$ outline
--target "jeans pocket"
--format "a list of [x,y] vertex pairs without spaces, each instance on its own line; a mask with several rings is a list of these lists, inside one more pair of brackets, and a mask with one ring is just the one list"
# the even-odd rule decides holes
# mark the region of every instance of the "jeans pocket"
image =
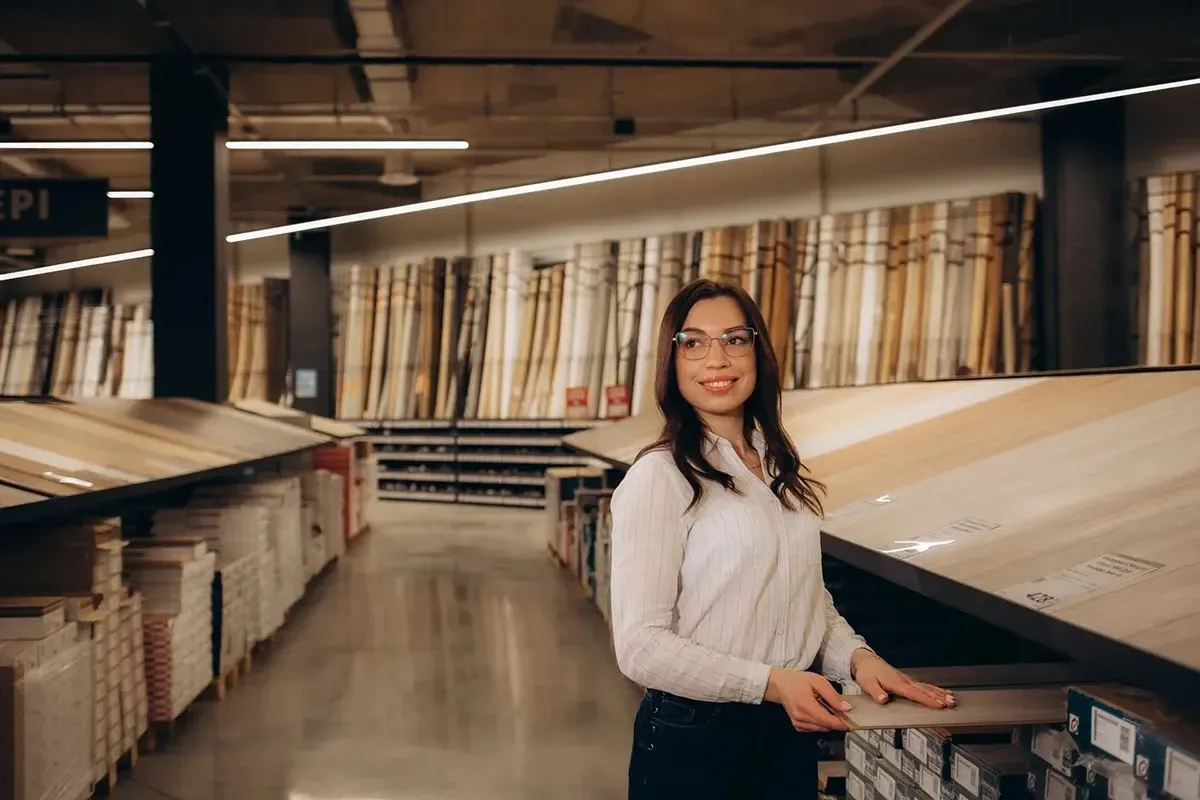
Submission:
[[650,720],[652,724],[669,728],[695,730],[706,728],[718,715],[722,704],[693,700],[663,693],[659,694],[651,699]]

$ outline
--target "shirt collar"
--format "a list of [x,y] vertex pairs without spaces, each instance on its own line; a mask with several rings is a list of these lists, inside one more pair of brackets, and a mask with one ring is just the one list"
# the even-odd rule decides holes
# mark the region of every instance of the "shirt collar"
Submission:
[[[726,438],[717,436],[709,431],[705,431],[705,435],[703,451],[706,456],[723,444],[732,450],[733,446]],[[751,431],[750,438],[750,445],[759,455],[765,464],[766,455],[766,449],[765,438],[760,430],[756,427]]]

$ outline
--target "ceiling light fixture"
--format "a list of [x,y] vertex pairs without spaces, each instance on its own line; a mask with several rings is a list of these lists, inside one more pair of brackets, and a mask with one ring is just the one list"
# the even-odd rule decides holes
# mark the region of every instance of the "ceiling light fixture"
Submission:
[[464,150],[469,149],[469,142],[461,140],[276,140],[237,140],[227,142],[227,148],[231,150],[254,151],[427,151]]
[[227,241],[234,243],[404,215],[493,200],[577,187],[785,153],[960,124],[1042,112],[1058,108],[1200,85],[1200,78],[1165,83],[1034,103],[897,124],[706,155],[471,193],[409,204],[227,235]]
[[[469,149],[469,142],[462,140],[230,140],[226,144],[227,149],[242,151],[362,151],[453,151]],[[66,151],[143,151],[153,149],[153,143],[148,141],[0,141],[0,150],[45,152]]]
[[[234,234],[227,236],[227,241],[233,243],[392,217],[499,199],[717,164],[953,125],[1049,111],[1058,108],[1177,89],[1200,86],[1200,77],[1100,93],[891,125],[727,152],[484,191],[433,200]],[[153,251],[141,250],[4,275],[4,280],[50,272],[149,257]]]
[[154,195],[153,191],[147,190],[114,190],[107,193],[108,198],[113,199],[152,199]]
[[138,250],[104,256],[82,259],[65,263],[31,268],[0,275],[0,282],[29,277],[89,267],[135,260],[152,257],[154,251],[150,249]]
[[148,150],[153,149],[153,143],[145,141],[0,141],[0,151],[95,151]]

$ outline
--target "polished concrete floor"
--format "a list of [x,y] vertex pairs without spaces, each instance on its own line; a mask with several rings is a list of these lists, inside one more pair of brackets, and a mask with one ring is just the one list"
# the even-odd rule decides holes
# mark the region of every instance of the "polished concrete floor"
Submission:
[[173,737],[120,782],[115,800],[437,800],[443,798],[599,799],[625,797],[624,779],[638,692],[617,672],[603,621],[546,553],[540,512],[459,506],[384,503],[372,530],[297,608],[253,673],[220,702],[200,702],[186,713]]

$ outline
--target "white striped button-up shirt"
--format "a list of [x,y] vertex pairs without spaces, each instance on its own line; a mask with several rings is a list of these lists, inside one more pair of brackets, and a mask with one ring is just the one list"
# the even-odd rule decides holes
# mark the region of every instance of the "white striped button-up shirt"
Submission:
[[[851,653],[866,645],[836,610],[823,582],[818,517],[805,508],[790,512],[746,466],[727,440],[709,435],[704,448],[711,463],[734,477],[741,495],[705,480],[702,501],[688,512],[691,490],[666,449],[647,453],[632,466],[612,496],[611,604],[616,656],[622,672],[642,686],[698,700],[761,703],[772,666],[808,671],[815,664],[831,680],[849,682]],[[752,443],[766,464],[764,443],[757,431]]]

